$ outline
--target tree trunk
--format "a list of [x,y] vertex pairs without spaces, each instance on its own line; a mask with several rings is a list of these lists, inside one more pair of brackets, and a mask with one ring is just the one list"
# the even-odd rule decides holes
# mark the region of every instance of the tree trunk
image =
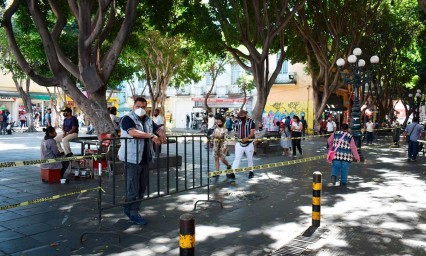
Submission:
[[[34,125],[34,118],[31,99],[29,94],[30,80],[28,77],[26,80],[26,91],[23,89],[22,84],[22,78],[19,82],[14,76],[13,79],[17,90],[23,102],[24,107],[27,114],[27,121],[26,121],[28,129],[27,128],[26,132],[37,132],[37,131]],[[12,75],[14,75],[14,73],[12,70]]]

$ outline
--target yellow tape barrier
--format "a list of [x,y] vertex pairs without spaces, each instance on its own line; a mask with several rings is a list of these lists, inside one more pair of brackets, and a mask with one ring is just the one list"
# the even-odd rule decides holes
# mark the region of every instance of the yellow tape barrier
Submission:
[[55,200],[61,198],[73,195],[84,193],[90,191],[102,189],[103,188],[97,187],[96,188],[84,189],[85,190],[76,191],[58,195],[36,199],[18,203],[0,207],[0,211],[18,207],[23,206],[25,206],[38,203]]
[[265,164],[249,167],[240,168],[225,170],[213,171],[209,173],[209,177],[225,174],[229,174],[234,173],[256,170],[266,169],[278,167],[292,165],[302,163],[324,159],[326,158],[326,155],[320,155],[322,156],[309,157],[298,159],[280,162],[275,163]]
[[[249,141],[268,141],[285,140],[304,139],[314,138],[319,137],[327,137],[331,135],[332,134],[322,134],[320,135],[310,135],[303,137],[293,137],[289,138],[273,137],[252,139],[246,140]],[[242,140],[243,139],[233,138],[228,138],[224,139],[211,139],[208,141],[213,142],[217,141],[222,142],[241,142]],[[390,130],[397,129],[395,128],[382,128],[380,129],[376,129],[373,131],[379,131]]]
[[2,162],[0,162],[0,168],[8,168],[22,166],[27,166],[40,164],[49,163],[61,162],[66,161],[75,160],[88,159],[92,158],[97,159],[103,156],[105,154],[101,154],[99,155],[90,155],[84,156],[68,157],[51,159],[39,160],[18,161]]

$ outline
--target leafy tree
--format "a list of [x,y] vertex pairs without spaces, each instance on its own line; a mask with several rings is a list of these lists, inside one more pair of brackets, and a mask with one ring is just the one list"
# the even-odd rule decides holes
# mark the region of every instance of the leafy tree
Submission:
[[164,114],[164,108],[167,88],[172,84],[176,86],[186,83],[191,80],[200,79],[195,72],[194,66],[197,61],[197,53],[192,44],[178,35],[173,36],[161,33],[160,31],[151,29],[141,33],[137,32],[133,35],[138,42],[139,47],[127,50],[125,54],[127,61],[143,72],[136,73],[137,77],[144,79],[152,101],[152,109],[160,107]]
[[[335,62],[342,54],[347,56],[351,53],[353,48],[359,46],[363,36],[370,34],[372,30],[371,21],[376,18],[377,9],[383,0],[372,0],[350,1],[331,0],[323,1],[308,0],[304,8],[295,17],[295,22],[296,32],[299,37],[298,41],[294,40],[291,45],[298,49],[294,52],[299,54],[296,59],[304,59],[300,55],[300,47],[304,47],[307,66],[311,75],[314,101],[314,117],[315,125],[319,125],[320,118],[325,109],[327,101],[332,93],[342,86],[340,79],[340,75],[337,71]],[[295,56],[289,56],[291,60]],[[290,45],[288,49],[293,49]]]
[[211,109],[208,105],[208,99],[212,93],[213,90],[217,80],[218,76],[226,71],[225,69],[225,65],[229,63],[230,63],[230,59],[228,55],[224,55],[220,56],[216,55],[211,55],[207,62],[204,66],[206,66],[204,68],[211,79],[212,81],[211,85],[209,89],[204,98],[205,111],[206,109],[207,113],[211,113]]
[[247,94],[251,92],[251,91],[255,89],[254,80],[252,75],[246,74],[237,79],[237,85],[240,89],[244,96],[244,98],[242,106],[241,105],[240,110],[243,110],[244,107],[247,102]]
[[[139,0],[117,1],[79,1],[51,0],[37,1],[33,0],[23,1],[15,0],[10,2],[3,16],[3,22],[10,48],[22,70],[35,82],[45,87],[58,86],[64,90],[91,120],[95,120],[94,125],[99,134],[114,131],[106,106],[106,92],[109,82],[114,80],[114,74],[118,74],[116,81],[120,81],[120,72],[115,69],[117,63],[121,64],[119,57],[137,14],[154,12],[159,13],[157,6],[170,1],[152,1],[146,0],[143,5],[138,6]],[[29,60],[34,56],[34,52],[40,52],[40,62],[48,67],[47,72],[38,72]],[[35,31],[37,33],[29,33],[33,40],[31,44],[23,38],[18,38],[16,29]],[[89,92],[89,97],[85,97],[81,89]],[[157,16],[144,15],[139,17],[153,18]],[[167,13],[165,8],[160,12]]]
[[4,32],[3,29],[0,33],[0,68],[4,74],[12,74],[12,79],[19,94],[23,102],[24,107],[27,114],[27,124],[28,128],[25,132],[37,132],[37,131],[34,125],[34,116],[30,94],[30,81],[29,77],[25,75],[17,64],[13,56],[10,51],[4,36]]
[[[285,37],[284,31],[293,17],[303,6],[306,0],[286,1],[281,1],[275,0],[271,1],[217,0],[211,0],[205,5],[200,2],[188,4],[187,8],[186,17],[197,17],[191,21],[190,18],[185,18],[187,26],[197,28],[191,35],[194,40],[200,42],[206,42],[205,47],[213,52],[225,49],[230,53],[238,64],[245,70],[253,75],[258,97],[253,112],[253,117],[257,123],[261,122],[262,115],[269,92],[280,70],[285,57],[284,41]],[[275,70],[269,70],[269,55],[278,51],[280,54]]]

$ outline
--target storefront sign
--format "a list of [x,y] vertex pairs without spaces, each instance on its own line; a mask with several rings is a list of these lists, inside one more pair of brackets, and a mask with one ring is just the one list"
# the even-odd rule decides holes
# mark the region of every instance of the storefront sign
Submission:
[[0,96],[0,102],[12,102],[16,101],[16,98],[12,97],[10,97]]

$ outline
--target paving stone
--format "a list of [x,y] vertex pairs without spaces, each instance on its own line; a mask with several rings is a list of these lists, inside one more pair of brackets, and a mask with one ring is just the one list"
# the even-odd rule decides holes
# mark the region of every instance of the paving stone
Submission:
[[5,230],[0,232],[0,244],[2,244],[7,241],[15,239],[24,237],[25,235],[22,234],[11,230]]
[[42,243],[36,240],[29,237],[23,237],[21,238],[12,240],[8,240],[7,242],[0,243],[0,250],[8,254],[10,254],[22,251],[31,248],[38,247],[42,245]]
[[42,223],[35,223],[33,224],[22,226],[14,229],[12,230],[28,236],[31,235],[32,235],[45,232],[50,230],[54,230],[54,227],[51,227],[53,226]]

